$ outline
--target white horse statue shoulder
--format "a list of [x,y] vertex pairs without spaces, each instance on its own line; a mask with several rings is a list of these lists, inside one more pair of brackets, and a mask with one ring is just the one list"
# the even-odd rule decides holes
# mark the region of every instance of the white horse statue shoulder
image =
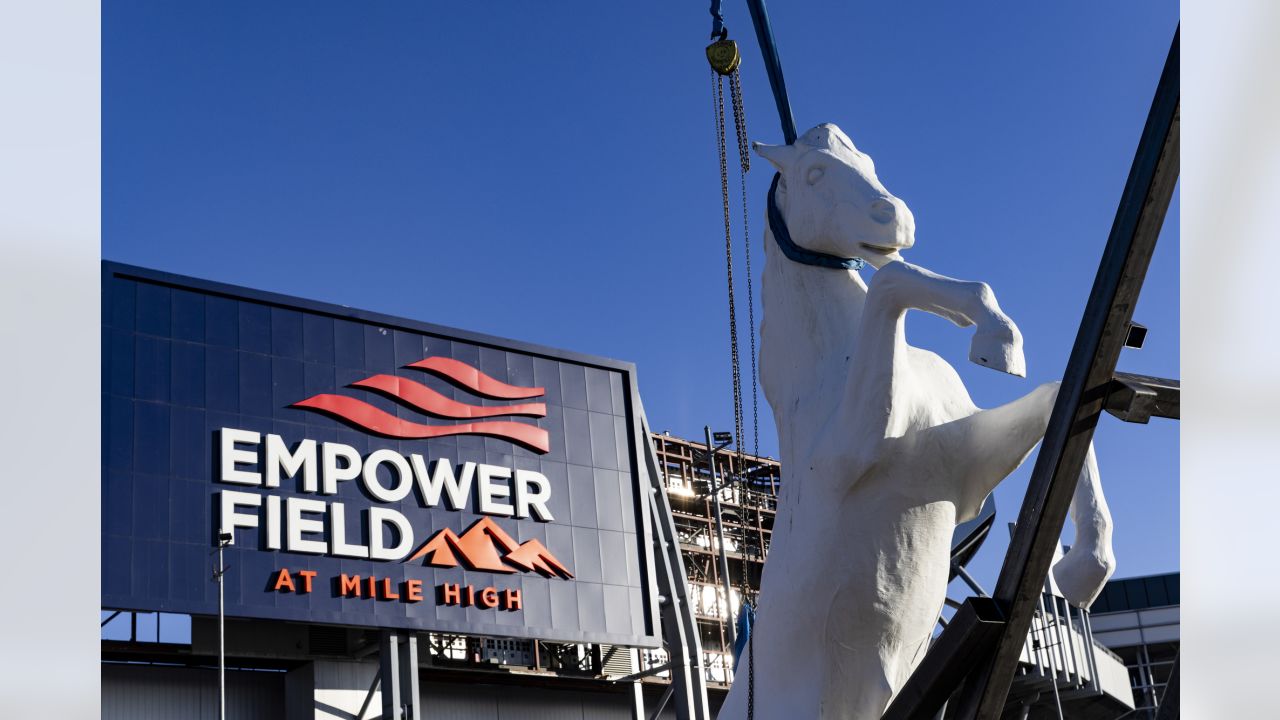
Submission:
[[[761,590],[754,633],[754,716],[763,720],[826,718],[874,720],[881,714],[924,655],[945,598],[952,533],[957,524],[975,516],[994,487],[1020,465],[1043,436],[1059,385],[1051,382],[1006,405],[984,411],[975,406],[957,372],[938,355],[906,344],[903,316],[910,308],[934,313],[962,327],[976,325],[969,356],[974,363],[1024,377],[1022,338],[985,283],[949,279],[903,261],[899,253],[914,244],[914,219],[908,207],[880,184],[871,160],[836,126],[824,123],[788,146],[754,146],[781,174],[771,194],[773,221],[766,238],[760,371],[764,392],[775,416],[785,477]],[[1077,531],[1072,549],[1053,567],[1058,586],[1071,603],[1087,608],[1114,569],[1110,523],[1091,447],[1071,508]],[[747,716],[747,654],[719,717],[736,720]],[[823,267],[803,259],[820,255],[835,258],[861,257],[877,269],[868,285],[855,269]]]

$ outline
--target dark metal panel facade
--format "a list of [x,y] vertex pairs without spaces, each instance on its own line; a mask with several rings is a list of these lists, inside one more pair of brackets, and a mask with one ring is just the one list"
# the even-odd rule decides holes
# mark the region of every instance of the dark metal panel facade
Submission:
[[[645,646],[657,646],[649,520],[638,469],[639,427],[634,366],[624,363],[106,262],[103,281],[103,440],[102,605],[111,608],[214,615],[217,609],[217,585],[209,580],[223,490],[238,491],[343,504],[348,541],[366,531],[370,507],[389,507],[404,516],[412,527],[414,549],[447,528],[460,535],[487,516],[515,543],[540,542],[574,577],[536,572],[487,572],[463,562],[453,567],[266,549],[265,499],[259,529],[240,528],[227,554],[227,613],[232,616]],[[540,473],[550,485],[549,521],[481,514],[474,486],[466,507],[428,506],[416,489],[398,502],[380,503],[358,481],[340,482],[333,496],[306,492],[297,478],[284,478],[277,489],[220,483],[220,434],[228,428],[279,436],[291,449],[304,440],[351,445],[363,458],[380,449],[456,465],[471,462]],[[509,405],[432,374],[405,367],[427,357],[458,361],[506,385],[544,388],[545,417],[494,417],[546,431],[546,452],[504,438],[471,434],[415,439],[388,437],[295,403],[324,393],[352,398],[399,421],[435,426],[460,424],[407,407],[403,401],[352,384],[380,374],[412,381],[455,403],[486,408]],[[393,588],[421,579],[425,598],[418,602],[342,596],[337,586],[340,575],[389,579]],[[519,590],[520,610],[443,604],[437,588],[444,584]],[[281,568],[315,571],[315,587],[308,593],[273,590],[271,580]],[[313,539],[333,543],[330,525]]]

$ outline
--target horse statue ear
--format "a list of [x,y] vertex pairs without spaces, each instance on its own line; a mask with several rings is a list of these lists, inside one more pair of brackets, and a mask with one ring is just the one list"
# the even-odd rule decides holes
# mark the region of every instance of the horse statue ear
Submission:
[[758,142],[753,142],[752,146],[756,153],[765,159],[780,172],[785,172],[797,156],[797,151],[794,145],[770,145]]

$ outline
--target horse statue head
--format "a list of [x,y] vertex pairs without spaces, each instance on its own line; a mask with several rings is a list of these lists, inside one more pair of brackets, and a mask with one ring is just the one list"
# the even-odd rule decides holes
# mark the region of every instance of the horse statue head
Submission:
[[841,257],[861,257],[876,268],[900,257],[899,252],[914,245],[915,218],[905,203],[887,190],[876,175],[875,166],[870,156],[858,150],[850,139],[835,124],[825,123],[812,128],[791,145],[754,144],[754,149],[779,171],[781,178],[775,190],[776,203],[784,215],[793,241],[806,250]]

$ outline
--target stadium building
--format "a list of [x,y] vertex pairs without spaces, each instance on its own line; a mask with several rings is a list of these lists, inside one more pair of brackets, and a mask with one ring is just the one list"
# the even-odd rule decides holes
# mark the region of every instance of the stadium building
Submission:
[[1095,637],[1118,655],[1128,669],[1135,707],[1134,720],[1153,720],[1171,676],[1180,648],[1180,573],[1111,580],[1092,608],[1092,620]]
[[[774,459],[709,451],[706,444],[650,431],[644,423],[632,365],[133,267],[106,263],[103,276],[102,717],[136,719],[218,717],[220,651],[224,654],[227,718],[374,718],[393,706],[416,718],[617,718],[677,716],[674,646],[664,611],[662,517],[672,530],[692,622],[705,690],[714,711],[732,683],[733,620],[742,599],[755,600],[784,474]],[[1048,586],[1027,640],[1006,716],[1114,719],[1152,703],[1165,679],[1170,608],[1176,656],[1177,578],[1113,581],[1091,614],[1071,607]],[[962,566],[994,522],[993,510],[958,532],[957,561]]]

